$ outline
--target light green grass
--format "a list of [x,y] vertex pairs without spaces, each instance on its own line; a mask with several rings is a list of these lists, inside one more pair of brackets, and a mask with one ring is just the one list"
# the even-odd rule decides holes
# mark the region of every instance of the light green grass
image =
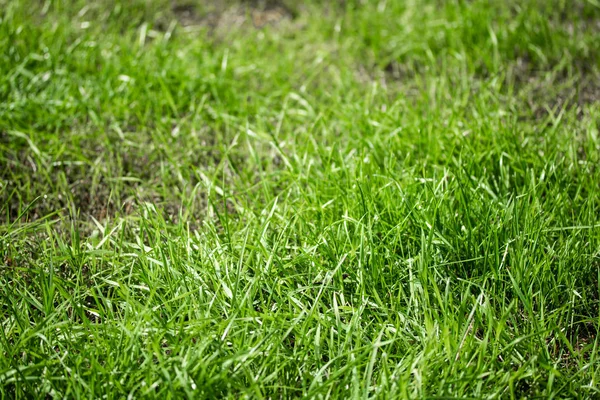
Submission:
[[600,394],[599,318],[600,300],[600,4],[595,0],[351,1],[275,4],[151,1],[0,1],[0,392],[3,398],[143,398],[372,398],[598,398]]

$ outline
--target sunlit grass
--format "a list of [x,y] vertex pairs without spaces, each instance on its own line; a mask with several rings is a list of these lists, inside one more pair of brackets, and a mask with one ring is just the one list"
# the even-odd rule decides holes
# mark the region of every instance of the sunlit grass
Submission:
[[600,162],[600,39],[600,9],[596,1],[411,1],[281,2],[59,1],[0,1],[0,305],[3,319],[0,340],[0,391],[7,398],[55,397],[326,398],[533,398],[599,397]]

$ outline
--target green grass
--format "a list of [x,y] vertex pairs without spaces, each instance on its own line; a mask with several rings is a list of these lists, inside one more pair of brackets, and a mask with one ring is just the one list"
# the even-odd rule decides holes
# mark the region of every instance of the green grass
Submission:
[[600,394],[600,137],[600,4],[597,0],[345,1],[299,3],[142,0],[0,1],[0,392],[3,398],[142,398],[294,398],[598,398]]

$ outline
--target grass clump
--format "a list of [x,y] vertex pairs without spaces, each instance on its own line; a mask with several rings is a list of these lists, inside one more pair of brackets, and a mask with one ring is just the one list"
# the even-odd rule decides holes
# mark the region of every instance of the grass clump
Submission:
[[600,85],[600,9],[596,1],[405,1],[286,2],[80,1],[2,1],[0,15],[0,304],[2,316],[0,391],[6,397],[49,397],[338,398],[473,397],[478,398],[597,397],[599,373],[600,179]]

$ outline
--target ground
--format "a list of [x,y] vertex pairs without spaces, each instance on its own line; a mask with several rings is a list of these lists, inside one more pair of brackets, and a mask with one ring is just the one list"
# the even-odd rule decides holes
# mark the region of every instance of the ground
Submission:
[[87,397],[228,398],[535,398],[598,398],[600,394],[600,282],[600,3],[596,0],[249,1],[119,0],[0,0],[0,393],[7,398]]

